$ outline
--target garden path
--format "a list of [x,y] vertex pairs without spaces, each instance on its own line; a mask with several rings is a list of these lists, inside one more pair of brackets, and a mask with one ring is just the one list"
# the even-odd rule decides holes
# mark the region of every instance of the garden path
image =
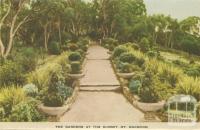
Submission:
[[123,123],[140,122],[143,118],[144,114],[140,111],[132,106],[126,99],[122,94],[115,91],[114,90],[119,88],[120,86],[119,82],[116,77],[109,60],[109,55],[106,49],[97,45],[94,45],[89,48],[88,52],[87,59],[84,69],[86,75],[80,81],[80,91],[78,96],[75,102],[72,106],[70,110],[61,117],[60,121],[65,122],[79,122],[77,123],[86,122],[108,122]]
[[116,77],[111,65],[109,58],[111,56],[107,53],[107,49],[104,49],[104,48],[97,45],[92,45],[88,50],[88,54],[86,59],[87,59],[86,63],[84,67],[85,76],[80,80],[80,84],[82,87],[86,87],[90,86],[90,87],[94,86],[99,87],[105,86],[109,87],[118,87],[120,86],[119,82]]

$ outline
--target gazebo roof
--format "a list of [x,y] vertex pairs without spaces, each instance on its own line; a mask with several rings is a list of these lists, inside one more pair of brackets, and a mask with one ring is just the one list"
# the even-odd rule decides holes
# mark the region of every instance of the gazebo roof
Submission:
[[188,102],[193,103],[197,103],[197,101],[193,96],[189,95],[185,95],[181,94],[183,95],[176,95],[169,98],[167,102],[168,104],[173,103],[177,103],[175,102],[180,103],[190,103]]

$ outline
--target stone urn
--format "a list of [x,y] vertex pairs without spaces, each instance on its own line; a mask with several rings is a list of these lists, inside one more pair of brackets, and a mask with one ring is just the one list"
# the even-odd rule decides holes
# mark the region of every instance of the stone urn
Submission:
[[52,116],[58,116],[58,117],[62,115],[70,109],[72,105],[75,101],[78,94],[79,89],[76,85],[76,83],[74,83],[75,87],[75,88],[71,97],[68,98],[65,102],[63,106],[55,107],[45,106],[42,102],[38,105],[38,109],[45,113],[46,114]]
[[80,79],[86,75],[84,73],[81,73],[77,74],[69,74],[67,75],[73,79],[77,80]]
[[135,73],[134,72],[128,73],[119,73],[118,71],[117,75],[122,78],[127,79],[131,78]]
[[140,109],[145,112],[155,112],[162,109],[164,107],[165,103],[165,101],[161,101],[156,103],[147,103],[136,101],[135,102],[135,103],[139,109]]
[[41,103],[38,107],[41,111],[48,115],[53,116],[60,116],[64,114],[68,109],[69,107],[66,105],[65,105],[61,107],[51,107],[45,106],[42,104]]

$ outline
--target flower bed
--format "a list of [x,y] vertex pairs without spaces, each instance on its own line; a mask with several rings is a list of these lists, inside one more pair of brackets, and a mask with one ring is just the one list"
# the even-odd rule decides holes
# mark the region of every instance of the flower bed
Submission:
[[[78,73],[80,79],[83,75],[79,72],[82,72],[82,67],[85,63],[85,58],[86,52],[88,48],[89,43],[88,39],[84,38],[79,40],[75,43],[71,44],[67,47],[63,47],[61,52],[58,47],[56,43],[49,43],[52,45],[49,49],[49,54],[44,53],[44,55],[48,57],[43,57],[43,52],[40,56],[39,52],[36,56],[33,54],[37,53],[37,49],[27,48],[18,50],[20,55],[13,55],[16,57],[4,61],[0,61],[0,121],[14,121],[21,122],[19,121],[28,122],[45,121],[49,119],[49,115],[53,115],[60,116],[65,112],[70,109],[71,104],[75,101],[79,88],[78,87],[79,84],[76,78],[70,77],[69,74],[73,75]],[[71,62],[77,62],[74,64]]]
[[[114,64],[114,68],[117,72],[121,72],[119,71],[125,72],[134,73],[134,75],[128,78],[121,76],[119,76],[122,86],[125,97],[135,106],[139,109],[143,111],[150,111],[154,112],[160,110],[165,111],[163,108],[167,99],[175,94],[188,94],[194,96],[198,101],[200,96],[200,88],[198,84],[200,84],[200,79],[187,76],[181,69],[167,62],[163,59],[156,55],[149,55],[149,53],[143,53],[133,48],[129,42],[128,44],[118,46],[114,50],[112,54],[112,63]],[[127,64],[125,67],[123,65],[124,63]]]
[[69,109],[70,105],[71,104],[72,104],[75,99],[78,89],[77,87],[73,85],[74,81],[74,80],[67,76],[70,70],[70,65],[68,59],[68,55],[70,54],[65,52],[59,56],[43,65],[35,71],[30,73],[27,79],[28,83],[31,83],[38,87],[39,92],[37,96],[37,98],[41,103],[38,108],[43,112],[46,114],[51,116],[56,115],[58,116],[62,114]]
[[40,104],[38,107],[40,110],[47,114],[47,115],[60,117],[61,116],[71,108],[71,106],[75,101],[78,94],[79,88],[79,86],[77,82],[75,83],[74,84],[74,90],[72,96],[69,97],[65,102],[63,106],[59,107],[48,107],[43,104]]
[[[75,100],[78,93],[79,87],[79,83],[78,79],[85,75],[79,72],[82,72],[82,68],[85,63],[85,59],[84,55],[82,55],[77,51],[74,50],[70,52],[62,54],[59,58],[56,58],[60,60],[52,60],[53,63],[49,63],[44,65],[39,69],[35,72],[32,73],[28,79],[29,82],[37,84],[40,88],[40,93],[39,98],[41,102],[41,104],[37,107],[46,114],[50,116],[54,116],[59,117],[67,111],[68,111]],[[75,47],[71,46],[71,49],[75,49]],[[77,79],[77,75],[79,76]]]

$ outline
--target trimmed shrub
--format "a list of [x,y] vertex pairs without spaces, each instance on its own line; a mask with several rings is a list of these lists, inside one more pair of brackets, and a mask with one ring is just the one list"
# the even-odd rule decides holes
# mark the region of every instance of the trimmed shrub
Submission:
[[46,95],[43,100],[43,102],[45,106],[54,107],[60,107],[64,104],[65,100],[58,94],[57,93],[53,94],[51,93],[47,95]]
[[139,50],[140,49],[139,45],[135,43],[131,43],[131,47],[136,50]]
[[143,75],[141,79],[142,85],[139,89],[138,92],[138,94],[140,98],[141,102],[152,103],[158,102],[158,101],[162,100],[166,100],[173,95],[174,95],[174,89],[169,87],[169,84],[164,83],[160,82],[159,77],[151,72],[149,71],[145,71],[144,76]]
[[75,43],[69,43],[68,45],[68,49],[71,51],[75,51],[79,49],[78,45]]
[[78,42],[82,44],[83,45],[88,45],[89,43],[89,38],[85,37],[83,38],[79,38]]
[[62,106],[67,98],[71,95],[71,89],[66,89],[66,86],[64,84],[64,77],[59,74],[55,72],[53,72],[49,75],[51,75],[50,81],[47,90],[46,88],[43,92],[44,95],[43,100],[42,100],[45,106],[56,107]]
[[25,78],[22,72],[22,67],[18,64],[14,62],[8,60],[1,66],[0,67],[0,86],[8,86],[13,84],[17,84],[21,85],[25,82]]
[[142,67],[145,62],[146,61],[142,58],[136,58],[135,64],[139,66],[140,67]]
[[64,84],[60,84],[59,88],[58,86],[58,92],[60,96],[61,94],[61,98],[62,96],[65,100],[72,95],[73,91],[73,89],[71,87],[67,86],[63,83]]
[[118,57],[123,53],[127,52],[127,48],[123,46],[119,46],[115,48],[112,55],[114,58]]
[[156,85],[155,78],[156,80],[156,76],[155,76],[150,72],[146,71],[148,72],[145,72],[145,75],[143,79],[142,80],[142,85],[140,88],[139,87],[138,94],[140,98],[141,102],[150,103],[158,102],[160,99],[159,95],[158,93],[160,92],[157,92],[155,87],[157,87]]
[[20,53],[17,54],[15,59],[14,60],[17,64],[21,65],[24,72],[27,72],[32,71],[36,68],[37,64],[37,52],[34,48],[28,47],[27,49],[27,47],[22,49],[21,48]]
[[129,42],[124,44],[123,45],[123,46],[130,47],[134,49],[135,50],[139,50],[140,48],[138,44]]
[[123,73],[128,73],[133,72],[133,68],[131,64],[127,63],[122,63],[121,66],[120,72]]
[[110,45],[108,49],[110,50],[108,51],[113,51],[115,47],[114,45]]
[[48,47],[48,49],[49,53],[55,55],[59,55],[61,53],[61,49],[59,43],[54,41],[55,42],[51,42]]
[[131,80],[129,83],[129,88],[132,93],[137,94],[138,94],[138,90],[142,85],[140,81],[138,80]]
[[67,44],[63,44],[65,45],[61,45],[61,50],[64,51],[68,51],[68,47]]
[[79,74],[81,70],[81,63],[79,62],[71,62],[71,73],[74,74]]
[[82,56],[84,56],[85,55],[85,51],[81,50],[83,49],[78,49],[77,52]]
[[78,44],[81,49],[82,50],[86,52],[88,48],[89,43],[89,39],[87,38],[80,38],[78,42]]
[[79,52],[72,52],[69,56],[69,58],[68,56],[69,61],[80,61],[81,60],[81,56]]
[[126,52],[127,53],[122,53],[119,58],[121,62],[128,63],[133,63],[134,62],[136,58],[135,57],[132,53]]
[[117,58],[114,60],[114,64],[116,65],[116,68],[120,70],[122,66],[123,63],[119,61],[119,58]]
[[119,45],[119,44],[118,40],[111,38],[106,38],[102,40],[102,44],[103,46],[111,51],[117,46]]
[[24,86],[23,89],[28,96],[30,96],[35,97],[38,93],[38,88],[33,84],[28,84]]

